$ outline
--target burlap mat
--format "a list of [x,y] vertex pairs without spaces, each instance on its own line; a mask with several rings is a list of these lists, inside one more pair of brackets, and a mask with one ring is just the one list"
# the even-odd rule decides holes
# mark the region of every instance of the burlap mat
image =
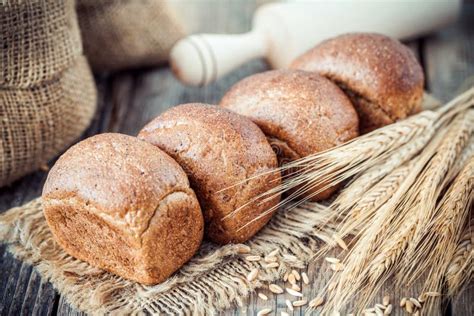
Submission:
[[115,70],[125,68],[157,65],[167,61],[170,49],[177,40],[184,36],[184,30],[182,25],[172,9],[168,6],[166,0],[77,0],[77,12],[83,40],[84,51],[93,69],[101,71],[108,70]]
[[73,1],[34,1],[8,0],[0,5],[0,43],[2,47],[0,54],[0,187],[7,184],[36,169],[51,159],[77,139],[89,124],[94,114],[96,105],[96,92],[92,75],[82,52],[81,40]]
[[0,239],[9,245],[8,250],[17,258],[35,266],[42,278],[51,282],[57,291],[70,303],[75,307],[91,314],[101,314],[113,312],[137,314],[141,312],[172,314],[210,314],[236,304],[241,305],[243,299],[253,290],[265,282],[278,279],[290,268],[303,268],[318,247],[319,240],[326,239],[329,233],[320,231],[316,228],[328,217],[329,209],[323,205],[314,203],[288,210],[280,209],[268,225],[255,237],[247,243],[251,248],[253,254],[262,255],[279,248],[282,259],[279,269],[260,270],[257,283],[247,281],[246,276],[252,269],[258,267],[260,263],[246,261],[239,253],[239,245],[230,245],[218,247],[206,242],[202,245],[200,253],[164,283],[154,286],[144,286],[121,278],[93,267],[68,255],[54,240],[43,216],[40,197],[23,206],[12,209],[0,216]]

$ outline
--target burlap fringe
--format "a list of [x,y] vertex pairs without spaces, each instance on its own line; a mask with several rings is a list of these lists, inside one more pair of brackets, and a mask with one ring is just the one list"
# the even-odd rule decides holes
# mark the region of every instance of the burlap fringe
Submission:
[[321,204],[314,203],[289,210],[281,209],[264,229],[247,244],[255,254],[265,254],[278,248],[283,258],[277,271],[261,270],[257,282],[247,282],[246,275],[260,263],[246,261],[238,253],[239,245],[230,245],[217,247],[209,243],[204,243],[199,254],[167,281],[155,286],[144,286],[121,278],[93,267],[66,254],[54,241],[42,213],[40,197],[23,206],[12,209],[0,216],[0,239],[8,245],[8,249],[15,257],[35,266],[41,277],[51,282],[58,292],[77,308],[91,314],[100,314],[117,312],[135,314],[146,312],[154,314],[160,313],[178,315],[198,315],[211,314],[234,305],[242,305],[244,298],[266,282],[278,279],[290,268],[303,268],[318,247],[321,239],[326,239],[330,232],[323,232],[316,229],[328,216],[329,208]]

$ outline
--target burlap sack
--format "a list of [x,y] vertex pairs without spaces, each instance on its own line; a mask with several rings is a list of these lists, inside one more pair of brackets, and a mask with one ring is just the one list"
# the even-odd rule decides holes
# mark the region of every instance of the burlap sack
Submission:
[[52,158],[78,138],[88,125],[94,113],[96,104],[96,94],[94,82],[88,65],[82,53],[79,28],[72,0],[62,1],[8,0],[0,4],[0,41],[1,45],[0,62],[0,135],[0,186],[5,185],[34,170]]
[[167,60],[172,45],[184,35],[183,28],[171,8],[167,5],[166,0],[78,0],[77,9],[85,53],[93,69],[98,71],[115,70],[132,67],[151,66],[161,64]]

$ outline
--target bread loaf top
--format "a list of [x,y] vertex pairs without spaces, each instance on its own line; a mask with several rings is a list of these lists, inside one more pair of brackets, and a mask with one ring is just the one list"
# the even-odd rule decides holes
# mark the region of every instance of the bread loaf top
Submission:
[[[250,120],[233,112],[211,105],[193,103],[181,105],[170,109],[153,120],[140,131],[139,137],[161,148],[175,159],[185,170],[200,202],[207,224],[206,231],[209,238],[217,243],[243,242],[256,233],[268,220],[271,214],[258,219],[247,226],[243,227],[279,201],[279,196],[265,203],[252,203],[254,198],[279,184],[279,173],[275,174],[271,173],[246,181],[253,176],[270,171],[277,166],[277,159],[261,130]],[[228,217],[233,211],[237,211]]]
[[358,117],[348,97],[331,81],[315,73],[296,70],[275,70],[256,74],[242,80],[233,86],[225,95],[221,101],[220,105],[252,119],[263,131],[268,137],[275,138],[286,143],[300,158],[341,144],[353,138],[358,136]]
[[43,197],[47,198],[50,203],[59,202],[68,199],[84,201],[86,206],[94,209],[96,214],[115,227],[122,228],[123,234],[129,241],[138,245],[141,241],[141,236],[147,228],[155,212],[157,206],[169,195],[176,192],[183,192],[194,196],[185,173],[175,161],[160,149],[134,137],[118,134],[100,134],[89,138],[73,146],[59,158],[51,170],[43,189]]
[[291,68],[317,72],[329,78],[342,87],[378,106],[393,121],[406,117],[421,100],[423,92],[424,77],[422,69],[416,58],[409,48],[396,40],[384,35],[372,33],[349,33],[332,38],[322,42],[298,58],[292,63]]

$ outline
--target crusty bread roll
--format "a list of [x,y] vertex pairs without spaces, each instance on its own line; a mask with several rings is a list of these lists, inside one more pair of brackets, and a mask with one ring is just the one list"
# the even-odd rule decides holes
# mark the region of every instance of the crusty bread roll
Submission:
[[133,137],[119,134],[102,134],[87,139],[75,145],[62,155],[51,170],[44,186],[42,198],[45,217],[54,237],[67,253],[92,265],[114,273],[125,278],[145,284],[155,284],[164,280],[191,258],[198,248],[203,238],[203,219],[199,204],[183,170],[172,158],[154,146]]
[[387,125],[404,118],[411,113],[419,110],[422,101],[424,78],[422,69],[414,55],[409,49],[398,41],[384,35],[368,33],[349,33],[324,41],[298,58],[292,64],[290,68],[316,72],[330,79],[340,86],[350,97],[359,115],[361,127],[361,132],[367,132],[382,126]]
[[[263,203],[256,199],[259,195],[280,184],[280,176],[278,172],[268,172],[278,166],[276,156],[261,130],[248,119],[230,111],[215,106],[195,103],[177,106],[160,115],[142,129],[138,137],[159,147],[173,157],[185,170],[200,202],[206,223],[206,234],[210,240],[222,244],[243,242],[247,240],[263,227],[271,217],[271,213],[264,213],[279,202],[279,195]],[[247,181],[245,180],[262,173],[266,174]]]
[[[358,136],[358,117],[348,97],[333,83],[327,79],[315,73],[295,70],[275,70],[256,74],[246,78],[237,83],[226,93],[221,101],[220,105],[252,119],[262,130],[266,134],[279,157],[280,164],[331,148]],[[330,188],[315,195],[319,188],[315,188],[304,195],[310,196],[313,201],[324,199],[328,197],[334,192],[335,188]]]

